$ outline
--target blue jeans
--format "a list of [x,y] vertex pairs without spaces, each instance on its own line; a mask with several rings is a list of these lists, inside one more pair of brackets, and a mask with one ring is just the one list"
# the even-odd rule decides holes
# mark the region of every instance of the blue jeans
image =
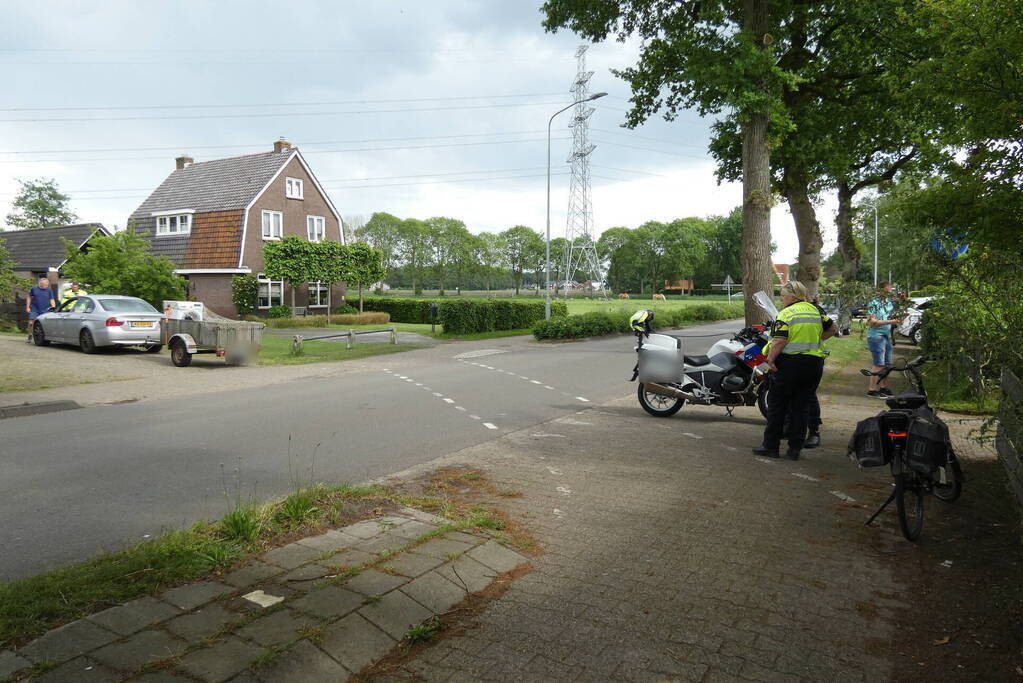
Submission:
[[871,352],[873,364],[875,366],[886,366],[892,364],[893,352],[893,345],[890,338],[886,336],[880,335],[878,336],[871,336],[867,338],[868,347]]

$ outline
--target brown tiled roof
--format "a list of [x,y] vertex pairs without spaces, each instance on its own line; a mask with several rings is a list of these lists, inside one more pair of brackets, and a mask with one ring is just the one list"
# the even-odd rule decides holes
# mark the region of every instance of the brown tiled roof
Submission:
[[182,268],[237,268],[241,239],[243,216],[244,211],[237,210],[193,214],[190,238],[186,248]]

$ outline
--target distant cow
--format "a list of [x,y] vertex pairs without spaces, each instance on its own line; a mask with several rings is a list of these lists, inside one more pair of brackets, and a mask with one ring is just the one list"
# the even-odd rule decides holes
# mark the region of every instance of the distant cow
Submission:
[[622,292],[618,296],[619,299],[626,300],[630,299],[630,295],[627,293]]
[[653,300],[659,300],[666,301],[666,298],[664,294],[655,293],[652,297]]

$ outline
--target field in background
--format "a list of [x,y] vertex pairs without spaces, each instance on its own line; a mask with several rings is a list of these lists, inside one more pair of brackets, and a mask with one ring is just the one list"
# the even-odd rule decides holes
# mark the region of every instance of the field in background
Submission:
[[[458,294],[452,289],[448,289],[445,296],[455,298],[515,298],[525,300],[542,300],[544,296],[542,291],[538,292],[534,290],[521,290],[519,296],[515,295],[514,289],[493,290],[489,291],[481,290],[465,290]],[[725,294],[703,295],[692,296],[671,294],[666,296],[670,301],[691,302],[697,303],[704,302],[725,302],[729,299]],[[566,293],[563,289],[559,295],[558,300],[600,300],[599,294],[577,290]],[[391,289],[383,296],[414,297],[413,290],[407,290]],[[438,290],[432,289],[424,289],[420,297],[427,298],[434,298],[438,296]],[[350,289],[347,299],[349,303],[357,307],[357,295]],[[741,301],[741,296],[733,293],[733,301]],[[617,296],[609,293],[609,299],[617,300]],[[366,292],[364,296],[376,296],[378,295]],[[552,301],[556,297],[552,291]]]

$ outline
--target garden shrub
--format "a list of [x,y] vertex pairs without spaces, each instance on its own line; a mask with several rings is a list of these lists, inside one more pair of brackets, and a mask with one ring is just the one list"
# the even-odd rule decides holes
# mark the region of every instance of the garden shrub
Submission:
[[[432,323],[431,304],[438,304],[438,320],[447,334],[470,334],[500,330],[527,329],[544,317],[544,301],[519,301],[511,299],[471,299],[370,297],[364,299],[364,309],[389,313],[391,321],[424,324]],[[563,317],[568,315],[567,303],[561,301],[551,302],[552,317]]]
[[358,309],[348,304],[341,304],[335,309],[334,313],[341,315],[353,315],[358,314]]
[[540,321],[533,328],[534,337],[539,340],[548,339],[575,338],[598,336],[629,332],[629,316],[624,314],[612,314],[600,312],[591,312],[580,315],[564,317],[553,317],[548,321]]
[[[274,318],[266,319],[256,318],[257,321],[264,322],[271,328],[304,328],[327,327],[327,319],[325,315],[318,315],[295,318]],[[363,314],[336,315],[331,318],[331,325],[357,325],[386,324],[390,322],[388,314],[377,312],[371,312]]]
[[290,318],[292,315],[292,310],[290,306],[284,305],[277,305],[269,308],[267,314],[269,318]]
[[244,316],[252,314],[256,310],[259,286],[257,278],[253,275],[249,274],[233,275],[231,281],[232,297],[232,301],[239,316]]

